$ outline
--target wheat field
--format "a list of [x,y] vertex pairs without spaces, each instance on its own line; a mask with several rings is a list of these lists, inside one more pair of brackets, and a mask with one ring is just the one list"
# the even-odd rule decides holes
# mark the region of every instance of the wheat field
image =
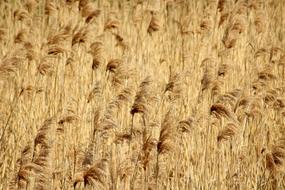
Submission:
[[279,0],[7,0],[0,0],[0,189],[41,190],[75,189],[148,190],[164,189],[169,190],[220,190],[231,189],[242,190],[285,189],[285,22],[285,0]]

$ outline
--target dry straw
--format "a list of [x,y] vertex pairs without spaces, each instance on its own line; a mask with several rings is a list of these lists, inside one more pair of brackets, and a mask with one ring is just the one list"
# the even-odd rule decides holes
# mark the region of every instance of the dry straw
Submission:
[[114,1],[98,0],[24,0],[18,1],[1,0],[0,8],[0,189],[75,189],[146,190],[159,189],[259,189],[270,190],[285,189],[284,177],[285,145],[284,140],[285,93],[284,0],[224,0],[208,1],[166,0],[135,1],[121,0]]

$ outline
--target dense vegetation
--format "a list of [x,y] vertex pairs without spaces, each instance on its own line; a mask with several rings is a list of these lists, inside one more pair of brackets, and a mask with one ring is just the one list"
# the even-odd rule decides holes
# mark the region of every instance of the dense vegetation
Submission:
[[285,0],[112,0],[0,0],[0,189],[110,189],[114,190],[143,189],[207,189],[211,190],[234,189],[284,189],[285,133],[284,117],[285,113]]

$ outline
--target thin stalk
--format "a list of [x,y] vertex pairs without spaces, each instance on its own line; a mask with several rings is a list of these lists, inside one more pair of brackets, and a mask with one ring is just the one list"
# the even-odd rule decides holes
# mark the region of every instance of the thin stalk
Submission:
[[130,135],[132,137],[134,125],[134,115],[136,114],[132,114],[131,126]]
[[158,183],[159,169],[159,152],[157,152],[156,159],[156,187],[158,187]]
[[130,182],[130,190],[133,190],[134,188],[135,179],[137,174],[138,166],[138,158],[136,161],[134,173]]
[[1,135],[0,142],[2,142],[2,140],[5,134],[6,130],[7,129],[9,124],[12,117],[12,113],[13,114],[16,107],[18,101],[20,97],[23,92],[22,90],[16,98],[15,98],[10,112],[7,120],[3,128],[3,131]]
[[144,179],[145,187],[145,188],[143,189],[148,190],[148,183],[147,170],[147,166],[144,171],[145,171]]

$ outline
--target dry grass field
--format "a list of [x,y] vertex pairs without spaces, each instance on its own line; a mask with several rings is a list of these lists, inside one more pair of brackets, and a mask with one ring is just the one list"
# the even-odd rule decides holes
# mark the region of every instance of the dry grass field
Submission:
[[242,190],[285,189],[285,0],[0,0],[0,189],[47,190],[73,189],[148,190],[164,189],[169,190],[222,190],[231,189]]

